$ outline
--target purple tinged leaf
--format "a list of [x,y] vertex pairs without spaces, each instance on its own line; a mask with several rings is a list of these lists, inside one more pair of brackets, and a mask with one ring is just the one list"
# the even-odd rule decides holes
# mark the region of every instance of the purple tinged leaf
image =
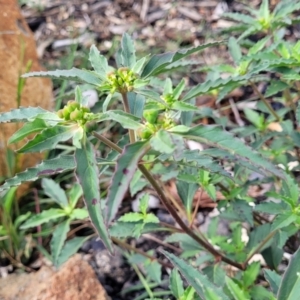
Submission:
[[108,195],[107,206],[107,222],[110,223],[114,218],[133,177],[137,168],[138,163],[147,151],[149,147],[149,141],[140,141],[126,146],[125,147],[119,158],[118,158],[114,174],[113,175],[111,185],[109,189]]
[[96,231],[103,242],[111,253],[113,252],[113,246],[103,218],[100,198],[99,179],[98,177],[99,173],[96,162],[96,159],[92,145],[88,140],[82,147],[75,150],[75,158],[77,165],[76,171],[77,179],[81,186],[83,191],[84,199],[91,221],[94,226]]
[[71,155],[63,155],[57,157],[53,159],[46,160],[34,167],[28,169],[23,172],[17,174],[12,178],[8,179],[0,188],[0,192],[4,190],[8,189],[13,186],[17,186],[24,182],[29,181],[34,181],[40,177],[44,175],[51,175],[56,174],[75,169],[76,165],[75,164],[74,157]]

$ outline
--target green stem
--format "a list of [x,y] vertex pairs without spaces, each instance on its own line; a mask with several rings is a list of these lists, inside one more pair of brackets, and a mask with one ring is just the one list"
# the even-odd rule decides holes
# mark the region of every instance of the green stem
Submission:
[[[124,109],[126,113],[130,113],[129,103],[128,100],[127,94],[126,92],[121,94],[122,96],[123,101]],[[129,134],[130,142],[133,143],[136,141],[135,132],[134,130],[130,129],[128,130]]]
[[265,244],[277,233],[277,230],[270,232],[258,245],[255,249],[250,252],[245,262],[243,263],[244,267],[246,267],[251,258],[262,249]]
[[134,264],[132,264],[133,269],[134,269],[137,274],[139,278],[139,279],[143,285],[148,294],[151,300],[154,296],[149,286],[147,281],[143,275],[138,268],[138,266]]
[[[172,216],[179,225],[184,231],[186,233],[218,259],[220,259],[225,262],[242,270],[245,269],[243,265],[232,260],[225,256],[220,252],[214,248],[211,244],[204,240],[196,234],[195,234],[193,230],[188,227],[177,213],[167,198],[161,187],[151,174],[145,167],[144,165],[139,165],[138,168],[142,173],[155,190],[161,201]],[[113,149],[121,153],[122,149],[118,146],[104,137],[100,135],[93,131],[93,135],[107,145]]]
[[258,89],[254,83],[250,81],[249,82],[251,86],[255,92],[259,97],[261,100],[266,106],[270,112],[275,118],[278,122],[280,122],[280,118],[276,112],[272,107],[265,97],[263,95]]

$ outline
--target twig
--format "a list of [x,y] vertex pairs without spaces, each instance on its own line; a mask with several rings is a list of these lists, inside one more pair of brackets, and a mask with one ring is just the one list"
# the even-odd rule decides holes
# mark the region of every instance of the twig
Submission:
[[202,188],[197,199],[196,206],[193,213],[190,223],[190,228],[192,227],[198,211],[202,197],[203,191],[203,190]]
[[278,122],[280,122],[280,118],[276,112],[272,107],[265,97],[263,95],[258,89],[254,83],[249,80],[249,82],[251,86],[255,92],[259,97],[261,100],[266,106],[270,112],[275,118]]

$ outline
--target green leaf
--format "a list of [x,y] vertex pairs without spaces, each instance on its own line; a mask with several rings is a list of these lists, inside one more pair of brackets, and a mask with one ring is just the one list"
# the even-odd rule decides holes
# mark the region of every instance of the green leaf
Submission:
[[[223,300],[229,300],[229,298],[224,294],[222,290],[210,282],[207,277],[189,265],[184,261],[180,259],[176,256],[172,254],[162,250],[161,252],[168,258],[175,267],[179,269],[179,270],[191,286],[195,289],[197,293],[201,298],[201,299],[205,300],[205,296],[204,291],[205,288],[210,288],[215,291],[216,295],[218,295]],[[244,300],[247,298],[243,299]]]
[[62,207],[67,207],[68,205],[68,200],[66,194],[59,184],[57,184],[54,180],[46,178],[43,178],[42,181],[42,186],[46,195],[53,200]]
[[50,244],[51,253],[53,261],[53,263],[57,268],[58,266],[58,258],[60,254],[66,239],[67,239],[67,233],[69,232],[70,228],[70,219],[69,219],[57,225],[57,226],[52,235],[52,238]]
[[150,139],[151,146],[154,150],[158,151],[161,153],[165,153],[170,154],[174,152],[175,148],[175,146],[172,140],[172,135],[166,131],[164,130],[160,130]]
[[[292,177],[288,174],[286,174],[286,180],[282,182],[282,188],[283,196],[282,200],[288,202],[288,204],[290,204],[292,208],[294,208],[298,205],[299,199],[299,190],[298,185]],[[286,201],[286,196],[288,199],[288,201]]]
[[171,108],[175,110],[186,112],[191,111],[199,111],[199,108],[191,104],[185,102],[179,101],[177,101],[173,103]]
[[38,134],[31,140],[18,150],[19,153],[37,152],[41,152],[45,150],[49,150],[55,148],[59,142],[64,142],[68,140],[73,137],[75,130],[78,129],[77,125],[67,126],[63,126],[57,125],[57,126],[49,128],[44,129],[41,133]]
[[235,300],[250,300],[246,295],[244,292],[231,278],[227,277],[226,277],[225,281],[226,281],[227,286],[231,294],[234,299]]
[[29,107],[23,108],[25,107],[19,107],[21,108],[10,110],[12,111],[1,113],[0,116],[0,123],[11,122],[19,122],[28,121],[28,120],[33,118],[40,114],[45,113],[48,111],[38,107]]
[[183,286],[183,282],[179,274],[177,269],[173,269],[171,272],[170,279],[170,283],[169,287],[172,292],[173,296],[177,299],[180,299],[184,292]]
[[266,279],[269,283],[272,290],[274,294],[277,294],[281,280],[281,276],[275,272],[271,270],[267,269],[264,269],[264,274]]
[[235,77],[224,79],[220,78],[215,80],[208,80],[205,82],[195,86],[195,87],[191,88],[187,93],[182,99],[181,101],[185,101],[184,102],[203,94],[206,94],[216,89],[218,89],[226,86],[230,84],[231,86],[231,84],[244,81],[250,78],[250,75],[247,75],[243,76]]
[[139,161],[147,151],[149,146],[149,141],[140,141],[135,143],[127,145],[123,150],[117,161],[116,169],[113,175],[110,188],[109,188],[107,204],[107,212],[106,214],[107,218],[107,222],[110,223],[114,218],[118,210],[119,206],[122,201],[125,194],[129,186],[131,180],[137,168]]
[[147,274],[154,282],[161,283],[161,278],[162,268],[161,264],[156,261],[150,261],[149,263],[145,263],[144,266],[145,270]]
[[158,223],[161,221],[152,213],[148,213],[144,218],[144,223]]
[[100,187],[98,173],[97,163],[92,145],[88,140],[81,149],[76,148],[75,154],[75,158],[77,166],[76,173],[78,181],[82,187],[84,196],[84,200],[91,220],[94,226],[96,231],[100,237],[103,242],[110,252],[113,252],[113,248],[104,220],[102,213],[101,201],[100,194]]
[[21,140],[30,134],[38,132],[48,127],[44,120],[38,119],[36,119],[32,122],[27,123],[10,137],[8,141],[9,144],[17,142]]
[[267,21],[268,20],[270,16],[269,5],[269,0],[263,0],[260,7],[258,14],[259,17]]
[[235,13],[225,13],[221,16],[224,18],[229,18],[235,21],[244,23],[249,24],[251,25],[256,23],[256,20],[250,16],[245,14]]
[[34,181],[40,177],[47,175],[52,175],[75,169],[76,165],[73,156],[69,155],[63,155],[57,157],[53,159],[46,160],[36,166],[37,167],[30,168],[23,172],[19,173],[12,178],[8,179],[0,188],[0,192],[10,188],[12,186],[17,186],[24,182],[29,181]]
[[214,147],[226,150],[228,151],[236,157],[240,159],[244,159],[249,163],[253,165],[258,167],[259,171],[263,170],[266,172],[270,172],[275,175],[281,178],[285,178],[284,173],[266,159],[261,156],[254,150],[247,146],[240,140],[234,137],[228,132],[219,127],[211,125],[203,126],[205,125],[199,125],[189,129],[176,132],[172,130],[173,133],[178,134],[183,136],[187,139],[189,139],[205,143]]
[[75,91],[75,101],[81,105],[82,106],[88,106],[88,97],[83,97],[82,92],[79,86],[76,86]]
[[121,44],[121,58],[122,58],[121,62],[122,66],[126,67],[131,68],[135,65],[136,61],[135,50],[134,46],[134,42],[132,39],[130,35],[125,32],[122,37]]
[[129,105],[130,113],[135,116],[139,118],[140,118],[144,115],[143,114],[145,103],[145,97],[142,95],[130,92],[127,94]]
[[284,90],[290,86],[286,83],[282,81],[278,80],[272,80],[270,85],[269,85],[265,94],[265,97],[269,97],[274,95]]
[[35,215],[30,218],[24,223],[22,224],[20,228],[23,229],[25,229],[35,227],[42,224],[51,221],[49,220],[57,219],[61,217],[65,217],[66,215],[65,211],[61,209],[50,208],[52,209],[45,210],[39,214]]
[[84,208],[75,208],[69,216],[71,219],[75,219],[82,220],[88,218],[89,215],[87,210]]
[[143,214],[140,213],[130,212],[128,213],[127,213],[119,218],[118,221],[123,222],[138,222],[143,220],[144,218]]
[[101,80],[99,76],[95,73],[91,71],[86,70],[82,70],[75,68],[73,68],[69,70],[58,70],[54,71],[38,72],[33,72],[22,75],[23,78],[36,77],[49,77],[55,79],[66,80],[70,80],[78,82],[91,84],[91,85],[99,87],[101,83]]
[[82,187],[77,183],[73,183],[71,188],[68,192],[68,196],[71,207],[74,208],[76,205],[79,199],[82,195],[83,194]]
[[89,61],[90,61],[92,66],[99,77],[104,81],[106,80],[106,75],[108,72],[108,64],[107,60],[104,56],[100,54],[99,50],[97,49],[95,45],[92,45],[90,49],[89,57]]
[[189,217],[191,217],[192,207],[193,201],[195,194],[199,187],[199,185],[194,183],[189,183],[179,180],[178,180],[176,185],[178,194],[182,201],[187,211]]
[[242,57],[242,54],[240,46],[237,41],[234,37],[230,37],[228,43],[228,45],[229,51],[233,60],[238,67],[240,61]]
[[283,228],[288,226],[293,223],[293,222],[297,220],[297,215],[290,213],[292,212],[288,212],[277,216],[273,222],[272,223],[272,230],[275,231],[275,230]]
[[259,204],[255,206],[254,210],[257,211],[269,214],[278,214],[286,211],[288,208],[286,204],[281,202],[277,203],[272,201],[268,202],[264,202]]
[[73,255],[77,253],[80,248],[90,237],[89,236],[87,237],[76,237],[66,242],[64,246],[61,251],[57,261],[57,266],[60,266],[65,262]]
[[287,268],[282,278],[277,295],[277,299],[280,300],[297,300],[299,299],[300,289],[300,248],[298,248],[298,250],[294,254],[291,259]]
[[135,73],[139,74],[143,68],[144,65],[148,57],[148,56],[149,55],[145,56],[140,59],[133,65],[131,69],[132,69],[133,73]]
[[253,284],[257,278],[259,274],[260,270],[260,263],[258,262],[254,262],[250,264],[244,272],[243,275],[243,285],[246,289],[247,288]]
[[113,120],[121,124],[124,128],[136,130],[136,129],[140,128],[139,118],[120,110],[110,110],[105,113],[106,116],[107,114],[107,118],[105,119],[112,120]]
[[178,100],[182,93],[184,89],[185,85],[185,79],[183,78],[174,90],[173,92],[173,96],[175,100]]
[[270,36],[266,36],[266,37],[262,39],[257,42],[249,49],[248,54],[249,55],[253,55],[257,53],[262,50],[265,45],[270,39],[271,38]]
[[181,49],[175,52],[169,52],[152,56],[148,62],[146,64],[141,75],[141,77],[146,77],[153,76],[157,75],[166,71],[168,66],[173,63],[189,55],[199,51],[203,50],[208,47],[219,45],[223,42],[211,42],[213,43],[208,43],[203,45],[199,45],[199,46],[186,49]]

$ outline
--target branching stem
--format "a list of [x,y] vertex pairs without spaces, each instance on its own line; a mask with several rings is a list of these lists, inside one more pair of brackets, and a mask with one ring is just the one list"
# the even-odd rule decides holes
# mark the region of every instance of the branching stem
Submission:
[[[185,223],[182,219],[177,213],[173,206],[169,201],[166,196],[161,187],[144,165],[139,165],[138,167],[139,169],[154,189],[163,204],[177,223],[184,231],[187,234],[202,246],[206,249],[219,260],[221,260],[229,264],[238,268],[239,269],[244,270],[244,265],[243,265],[232,260],[225,256],[220,252],[213,247],[210,243],[204,240],[199,236],[190,228]],[[104,143],[108,146],[117,151],[121,153],[122,149],[118,146],[104,137],[93,131],[93,135]]]

